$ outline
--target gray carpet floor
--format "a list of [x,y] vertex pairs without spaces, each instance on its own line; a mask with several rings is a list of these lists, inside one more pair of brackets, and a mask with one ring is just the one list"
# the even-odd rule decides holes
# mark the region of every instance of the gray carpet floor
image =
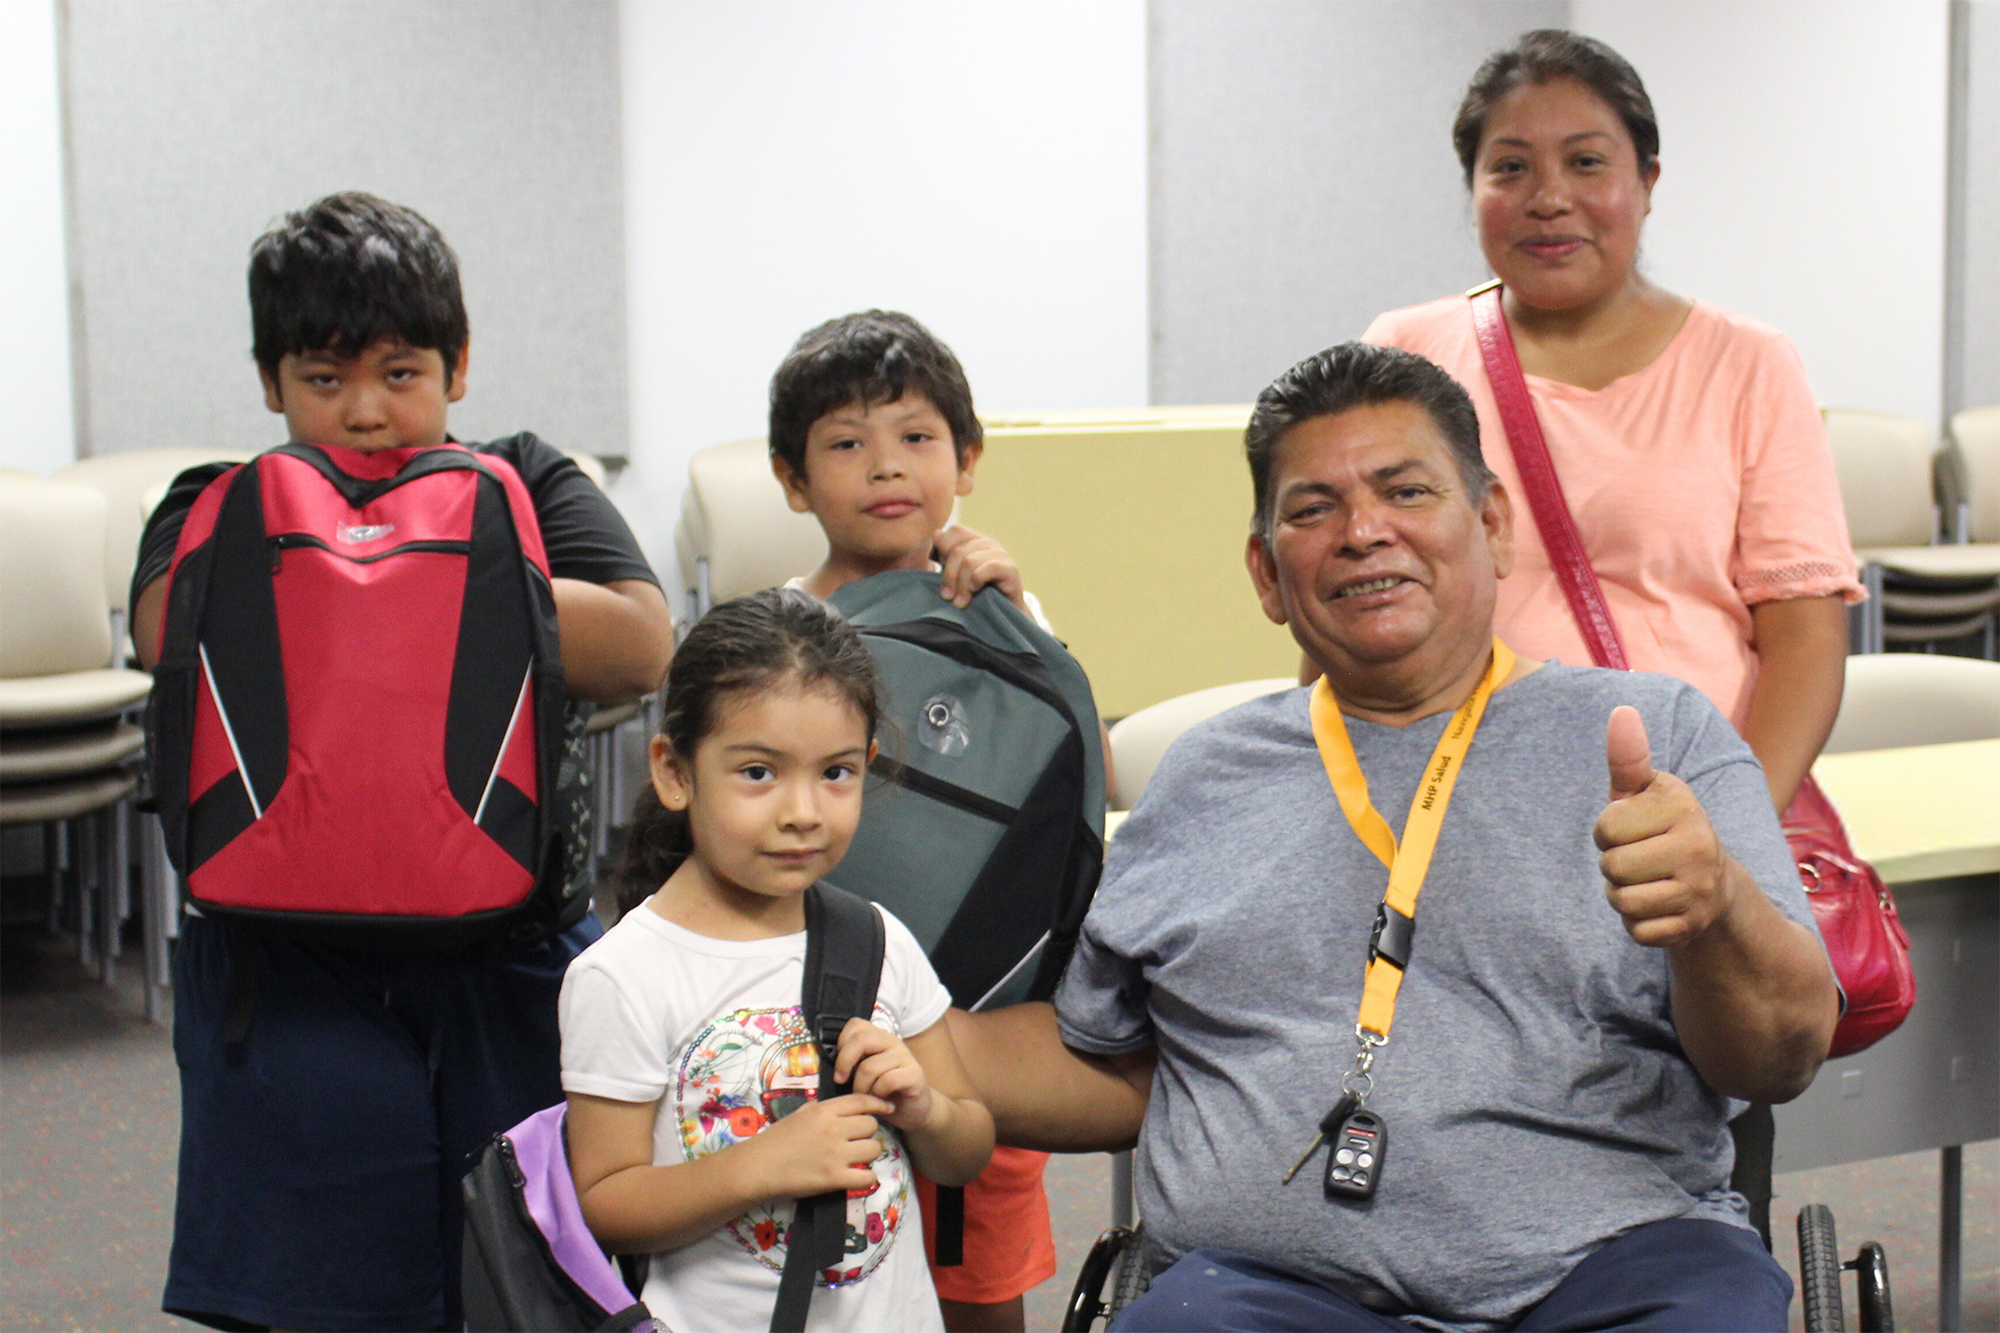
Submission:
[[[25,926],[0,932],[0,1257],[0,1330],[145,1330],[192,1327],[158,1311],[170,1234],[179,1105],[169,1031],[142,1019],[134,956],[112,990],[82,973],[64,942]],[[1918,1154],[1778,1177],[1776,1215],[1789,1218],[1808,1201],[1834,1207],[1845,1251],[1874,1238],[1888,1248],[1900,1328],[1936,1329],[1937,1154]],[[1106,1157],[1055,1158],[1048,1177],[1059,1255],[1058,1276],[1028,1296],[1030,1328],[1056,1329],[1073,1275],[1092,1239],[1107,1222],[1110,1172]],[[1964,1328],[2000,1330],[2000,1143],[1966,1149]],[[1778,1254],[1795,1273],[1797,1254],[1783,1235]]]

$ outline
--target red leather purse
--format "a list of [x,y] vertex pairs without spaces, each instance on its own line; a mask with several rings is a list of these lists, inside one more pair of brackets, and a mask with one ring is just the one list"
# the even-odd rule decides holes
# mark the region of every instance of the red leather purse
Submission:
[[[1837,1057],[1865,1049],[1899,1026],[1915,1001],[1915,982],[1909,959],[1910,942],[1900,923],[1892,895],[1873,867],[1855,855],[1834,805],[1808,773],[1781,822],[1846,1003],[1829,1051]],[[1556,475],[1502,310],[1500,284],[1497,279],[1469,291],[1475,332],[1531,514],[1595,665],[1629,670],[1628,660]]]

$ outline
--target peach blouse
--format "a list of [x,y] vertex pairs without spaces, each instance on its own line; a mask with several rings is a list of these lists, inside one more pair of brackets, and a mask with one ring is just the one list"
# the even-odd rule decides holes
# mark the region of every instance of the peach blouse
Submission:
[[[1596,391],[1526,375],[1556,471],[1634,668],[1677,676],[1696,685],[1740,727],[1756,672],[1750,606],[1769,600],[1842,594],[1849,603],[1861,598],[1830,450],[1802,364],[1790,342],[1776,330],[1697,301],[1680,331],[1653,363]],[[1495,627],[1503,639],[1526,655],[1586,665],[1590,658],[1530,515],[1475,338],[1469,299],[1457,296],[1380,315],[1363,339],[1416,352],[1441,365],[1466,386],[1477,410],[1486,459],[1514,500],[1515,569],[1500,585]]]

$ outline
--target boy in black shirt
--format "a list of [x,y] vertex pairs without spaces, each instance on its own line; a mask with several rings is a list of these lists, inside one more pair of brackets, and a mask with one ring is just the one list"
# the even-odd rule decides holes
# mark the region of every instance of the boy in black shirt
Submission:
[[[555,1001],[566,963],[599,933],[594,919],[500,957],[382,953],[258,936],[253,1019],[240,1046],[224,1041],[224,1014],[241,951],[235,927],[191,914],[183,923],[174,962],[175,1044],[183,1098],[179,1191],[165,1310],[221,1328],[402,1329],[460,1325],[457,1270],[462,1227],[458,1188],[466,1157],[493,1133],[561,1099]],[[363,194],[337,194],[287,217],[254,245],[249,272],[255,355],[268,407],[285,416],[291,441],[368,451],[444,444],[447,407],[466,392],[468,328],[453,254],[433,227],[412,211]],[[657,688],[671,652],[672,622],[655,578],[620,515],[568,458],[526,432],[472,448],[513,464],[530,491],[550,564],[567,688],[576,699],[615,703]],[[158,653],[169,564],[190,505],[224,465],[183,473],[148,523],[134,580],[134,644],[149,667]]]

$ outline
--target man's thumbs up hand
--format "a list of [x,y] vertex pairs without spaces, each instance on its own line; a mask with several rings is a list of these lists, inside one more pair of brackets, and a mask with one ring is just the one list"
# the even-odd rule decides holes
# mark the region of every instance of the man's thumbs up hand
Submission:
[[1607,724],[1606,751],[1609,770],[1611,800],[1616,800],[1641,793],[1653,781],[1649,742],[1642,718],[1635,708],[1625,704],[1614,709]]
[[1729,881],[1724,869],[1726,857],[1701,806],[1689,788],[1674,775],[1654,770],[1643,720],[1635,709],[1622,705],[1611,712],[1606,731],[1606,757],[1610,780],[1610,799],[1594,830],[1608,898],[1635,942],[1656,948],[1685,945],[1704,932],[1728,906]]

